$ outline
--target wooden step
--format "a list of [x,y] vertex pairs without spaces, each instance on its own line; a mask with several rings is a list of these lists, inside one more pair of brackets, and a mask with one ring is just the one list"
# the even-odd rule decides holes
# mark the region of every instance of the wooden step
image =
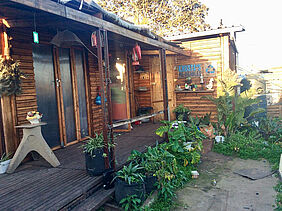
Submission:
[[103,188],[101,188],[92,195],[84,200],[84,201],[72,209],[74,211],[93,211],[98,209],[99,208],[113,196],[114,194],[115,189],[114,188],[107,190],[106,190]]

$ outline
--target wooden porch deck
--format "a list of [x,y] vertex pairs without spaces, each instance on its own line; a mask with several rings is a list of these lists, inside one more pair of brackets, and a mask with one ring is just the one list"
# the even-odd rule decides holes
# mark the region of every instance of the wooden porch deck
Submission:
[[[66,148],[54,151],[61,164],[58,168],[53,168],[46,162],[42,159],[25,163],[18,168],[15,173],[0,175],[0,210],[69,210],[75,207],[75,206],[101,188],[102,177],[91,177],[87,175],[85,169],[84,156],[80,147],[80,143]],[[144,151],[148,145],[154,145],[158,138],[154,133],[155,129],[159,127],[159,124],[146,123],[139,126],[134,127],[133,132],[120,135],[117,140],[116,154],[117,166],[121,166],[126,162],[127,158],[130,154],[131,150],[135,149],[140,151]],[[105,197],[113,193],[113,190],[105,191]],[[103,201],[103,195],[99,195],[101,201]]]

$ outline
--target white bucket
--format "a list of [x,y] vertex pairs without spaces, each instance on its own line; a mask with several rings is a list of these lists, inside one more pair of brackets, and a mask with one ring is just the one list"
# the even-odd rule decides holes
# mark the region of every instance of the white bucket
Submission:
[[4,174],[6,172],[11,160],[7,160],[7,161],[0,162],[0,174]]
[[223,143],[224,141],[224,136],[216,136],[215,139],[217,143]]

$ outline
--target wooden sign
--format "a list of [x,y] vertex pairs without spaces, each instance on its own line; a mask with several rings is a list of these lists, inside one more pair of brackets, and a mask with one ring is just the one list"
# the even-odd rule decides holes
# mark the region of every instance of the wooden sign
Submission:
[[178,74],[179,78],[196,77],[200,77],[202,73],[202,75],[207,77],[208,76],[215,76],[216,74],[217,64],[215,63],[203,63],[199,64],[195,64],[181,65],[177,66]]

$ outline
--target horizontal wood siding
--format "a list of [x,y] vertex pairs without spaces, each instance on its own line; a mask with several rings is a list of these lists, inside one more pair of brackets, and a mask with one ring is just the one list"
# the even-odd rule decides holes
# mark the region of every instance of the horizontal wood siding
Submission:
[[[151,88],[151,84],[150,63],[150,57],[148,56],[143,56],[141,62],[140,60],[140,65],[143,67],[146,72],[144,73],[137,73],[133,71],[133,77],[134,89],[135,95],[134,93],[136,106],[137,110],[138,108],[139,107],[150,107],[151,105],[151,91],[150,93]],[[148,91],[138,91],[139,87],[147,87]]]
[[[208,113],[213,112],[211,117],[212,121],[216,121],[217,112],[216,111],[216,106],[206,99],[203,99],[203,96],[211,95],[217,98],[217,86],[219,85],[216,80],[216,78],[222,78],[222,71],[226,70],[229,66],[229,36],[222,36],[224,37],[219,37],[189,41],[181,43],[184,48],[191,50],[191,57],[177,56],[176,62],[176,66],[181,65],[194,64],[198,64],[210,62],[216,63],[217,67],[215,76],[210,76],[204,77],[204,90],[206,90],[206,86],[211,78],[215,79],[213,86],[214,92],[175,92],[176,100],[176,105],[183,104],[191,109],[192,113],[192,116],[202,116]],[[178,79],[178,71],[175,67],[175,86],[180,85],[184,90],[185,79]],[[192,77],[192,83],[198,86],[197,90],[201,91],[200,77]]]
[[280,117],[281,119],[282,115],[282,102],[281,104],[273,105],[268,105],[267,108],[267,116],[272,117]]
[[91,118],[91,130],[98,133],[102,132],[103,126],[103,118],[102,109],[101,105],[96,105],[95,100],[97,96],[98,92],[98,87],[100,87],[100,77],[98,67],[98,62],[97,58],[92,55],[93,54],[88,53],[88,63],[89,75],[90,95]]
[[[26,78],[22,80],[22,94],[17,96],[16,97],[16,124],[18,125],[28,123],[26,119],[27,112],[37,110],[37,104],[35,84],[33,64],[32,49],[32,30],[24,29],[13,28],[9,33],[12,39],[11,42],[11,55],[13,59],[20,61],[20,70],[26,74]],[[19,136],[17,141],[18,145],[22,135],[22,130],[18,130]],[[44,39],[41,36],[40,39]]]

